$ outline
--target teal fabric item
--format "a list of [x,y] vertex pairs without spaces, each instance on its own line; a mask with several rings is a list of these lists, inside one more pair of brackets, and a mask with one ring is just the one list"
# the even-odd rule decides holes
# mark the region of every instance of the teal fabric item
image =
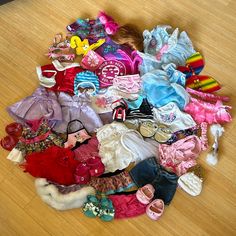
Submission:
[[175,102],[182,111],[184,107],[188,104],[189,100],[189,96],[185,89],[180,85],[176,83],[171,83],[167,79],[163,79],[163,73],[167,73],[165,71],[157,70],[149,73],[146,73],[143,77],[142,75],[143,87],[143,92],[147,99],[149,103],[158,108],[167,104],[170,102]]
[[125,99],[126,102],[128,106],[128,108],[132,110],[137,109],[140,107],[143,101],[143,96],[141,95],[139,95],[138,99],[137,99],[133,101],[132,101]]
[[176,65],[173,63],[169,63],[171,64],[163,65],[162,66],[163,70],[165,71],[169,81],[171,82],[169,83],[176,83],[184,87],[185,87],[186,77],[187,76],[183,73],[177,70],[176,69]]
[[87,201],[84,205],[82,211],[83,209],[84,215],[86,215],[87,217],[94,218],[98,215],[99,215],[100,210],[99,205],[99,201],[96,197],[95,195],[88,195],[87,197]]
[[76,73],[76,77],[74,81],[74,94],[77,95],[79,94],[78,87],[81,83],[83,88],[84,87],[89,86],[89,83],[92,83],[95,87],[96,89],[97,90],[92,93],[95,94],[99,91],[99,83],[98,76],[94,73],[90,71],[86,70],[87,71],[83,71],[77,74]]
[[107,198],[102,198],[100,204],[100,213],[99,215],[100,219],[107,222],[108,221],[110,221],[114,219],[115,211],[111,200]]
[[[151,31],[146,30],[143,32],[144,42],[144,53],[138,52],[142,59],[143,59],[142,63],[139,68],[141,75],[156,69],[161,69],[163,64],[173,63],[177,66],[184,66],[186,59],[196,52],[193,47],[192,43],[185,31],[180,33],[177,27],[174,31],[171,26],[158,26]],[[157,54],[161,55],[159,59],[157,59]],[[166,46],[166,50],[162,49]]]

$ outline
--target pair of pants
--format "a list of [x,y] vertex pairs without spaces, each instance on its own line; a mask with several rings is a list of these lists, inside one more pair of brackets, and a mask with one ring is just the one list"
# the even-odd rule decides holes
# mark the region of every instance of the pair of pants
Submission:
[[151,157],[137,164],[129,173],[135,184],[139,187],[141,187],[147,184],[151,184],[154,188],[155,189],[154,198],[157,199],[162,199],[166,205],[170,205],[169,204],[173,198],[176,191],[177,185],[178,176],[176,174],[168,172],[159,164],[157,162],[155,157]]

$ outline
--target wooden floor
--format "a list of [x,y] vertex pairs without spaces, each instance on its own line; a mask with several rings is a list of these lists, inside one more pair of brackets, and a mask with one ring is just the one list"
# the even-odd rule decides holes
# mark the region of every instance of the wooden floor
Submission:
[[[204,74],[210,75],[222,83],[223,87],[219,93],[229,95],[232,99],[230,104],[235,105],[232,113],[235,118],[236,97],[236,0],[141,0],[118,0],[114,1],[102,0],[97,1],[81,0],[16,0],[0,7],[0,130],[0,137],[5,136],[4,129],[5,125],[12,121],[5,110],[7,106],[31,94],[38,84],[35,67],[49,62],[44,55],[56,32],[65,32],[65,26],[79,17],[94,17],[100,9],[104,9],[121,23],[133,22],[142,30],[151,29],[158,24],[168,24],[187,31],[196,48],[202,52],[206,61]],[[105,223],[98,219],[90,219],[83,216],[80,209],[63,212],[56,211],[42,202],[35,192],[33,178],[6,159],[7,152],[0,149],[0,236],[30,235],[34,236],[55,235],[79,235],[84,236],[101,235],[146,235],[181,235],[196,236],[200,235],[225,236],[236,235],[236,124],[235,120],[230,124],[225,126],[226,131],[220,142],[220,161],[216,167],[210,167],[206,165],[205,160],[206,152],[201,155],[200,160],[205,170],[205,180],[202,194],[195,198],[188,195],[178,189],[172,204],[166,208],[163,216],[158,222],[152,221],[144,215],[133,219],[125,220],[116,220],[110,223]]]

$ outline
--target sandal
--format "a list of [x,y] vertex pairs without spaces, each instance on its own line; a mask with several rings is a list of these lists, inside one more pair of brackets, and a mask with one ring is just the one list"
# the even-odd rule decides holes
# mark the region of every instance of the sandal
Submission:
[[150,203],[150,202],[154,196],[155,189],[154,188],[151,184],[148,184],[139,189],[138,190],[136,193],[136,197],[140,203],[141,202],[142,204],[146,204]]
[[142,136],[148,138],[154,137],[155,140],[160,143],[164,143],[169,140],[172,136],[172,132],[171,131],[167,126],[163,125],[162,124],[158,125],[155,123],[151,121],[145,121],[140,125],[140,129],[139,129]]
[[60,61],[72,61],[75,59],[75,55],[71,49],[69,39],[70,35],[68,34],[64,40],[62,34],[56,34],[53,41],[53,45],[49,47],[49,50],[47,54],[46,54],[49,58],[54,60],[56,59]]
[[114,218],[115,212],[113,205],[111,200],[107,198],[102,198],[100,204],[100,212],[98,216],[99,216],[101,220],[106,221],[110,221]]
[[160,199],[156,199],[153,201],[147,206],[146,211],[147,214],[149,218],[151,218],[153,220],[158,220],[162,215],[164,211],[164,202]]
[[96,197],[95,195],[88,195],[87,197],[87,201],[84,205],[82,209],[84,213],[87,217],[94,218],[98,215],[99,215],[100,211],[99,205],[99,201]]

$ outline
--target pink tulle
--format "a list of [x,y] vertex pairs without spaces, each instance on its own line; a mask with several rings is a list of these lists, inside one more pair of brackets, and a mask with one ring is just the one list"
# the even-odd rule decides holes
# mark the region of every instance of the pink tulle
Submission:
[[20,165],[26,170],[24,171],[29,173],[33,176],[39,178],[45,178],[56,183],[66,185],[75,184],[74,174],[78,163],[74,158],[74,153],[69,149],[62,148],[57,146],[52,146],[42,152],[34,153],[26,156],[26,163]]
[[[225,96],[221,96],[209,93],[206,93],[194,90],[190,88],[186,88],[186,91],[191,94],[199,98],[190,97],[190,101],[187,105],[184,110],[192,116],[195,121],[199,124],[203,122],[207,122],[208,124],[229,122],[232,120],[231,116],[228,111],[232,107],[223,105],[223,101],[228,102],[229,101],[229,97]],[[214,104],[209,102],[217,102]]]
[[146,205],[143,204],[138,201],[135,194],[130,194],[128,195],[110,195],[109,198],[112,202],[115,210],[115,218],[118,219],[133,217],[140,215],[145,213],[146,209]]
[[198,124],[201,124],[202,122],[206,122],[209,124],[230,122],[232,120],[231,116],[228,111],[232,107],[223,105],[222,101],[218,100],[215,104],[213,104],[194,98],[193,99],[192,96],[190,101],[185,108],[185,112],[189,113]]

